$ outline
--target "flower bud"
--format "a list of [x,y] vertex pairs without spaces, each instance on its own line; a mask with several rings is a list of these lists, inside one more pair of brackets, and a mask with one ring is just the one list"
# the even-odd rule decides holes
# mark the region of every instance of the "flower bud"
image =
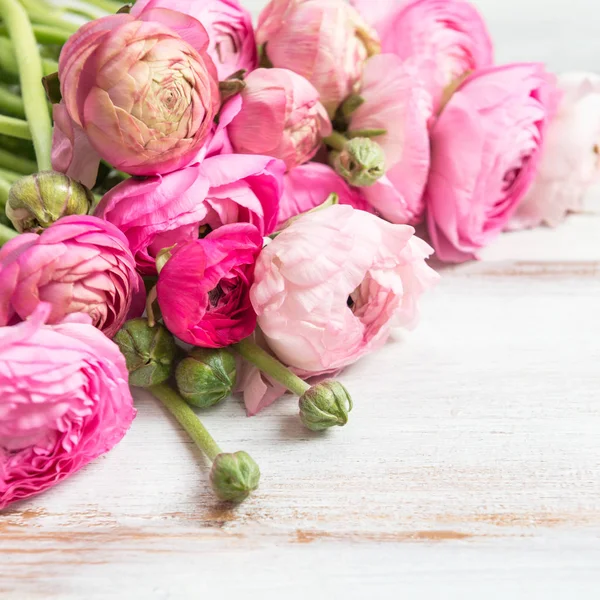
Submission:
[[327,380],[311,387],[300,399],[299,403],[301,420],[306,427],[313,431],[322,431],[334,426],[344,426],[348,420],[348,413],[352,410],[353,404],[349,393],[341,383],[331,380]]
[[119,347],[126,360],[127,367],[129,372],[129,381],[130,385],[144,388],[160,384],[167,380],[171,375],[177,351],[176,345],[172,335],[163,325],[150,326],[146,318],[137,318],[127,322],[115,336],[113,340]]
[[70,215],[86,215],[93,204],[93,195],[86,187],[63,174],[52,171],[44,171],[24,177],[15,182],[11,188],[5,212],[17,231],[38,233],[45,229],[62,217]]
[[176,370],[176,380],[178,389],[182,397],[191,404],[203,408],[208,408],[215,405],[230,395],[236,383],[236,362],[231,353],[224,349],[215,349],[195,348],[189,356],[179,363]]
[[238,503],[244,500],[258,487],[260,478],[260,470],[257,464],[246,452],[241,451],[234,453],[222,453],[216,456],[211,469],[210,478],[211,484],[215,493],[221,500]]
[[359,187],[370,187],[385,174],[385,155],[379,144],[366,137],[358,137],[348,141],[341,152],[332,152],[331,157],[331,162],[337,173],[343,177],[349,184]]

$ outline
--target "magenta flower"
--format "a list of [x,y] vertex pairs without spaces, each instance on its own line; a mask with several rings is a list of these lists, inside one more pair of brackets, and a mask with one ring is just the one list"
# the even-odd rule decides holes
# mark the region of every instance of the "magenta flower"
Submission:
[[286,173],[284,177],[284,190],[281,198],[278,221],[278,228],[283,225],[290,219],[323,205],[331,194],[336,194],[338,203],[349,205],[357,209],[369,212],[373,212],[371,205],[367,202],[361,193],[364,189],[350,187],[343,178],[336,173],[332,168],[324,164],[313,162],[309,162]]
[[195,346],[214,348],[224,347],[236,343],[249,336],[256,326],[256,315],[252,307],[249,296],[250,287],[253,283],[255,261],[262,248],[263,239],[257,228],[252,225],[239,223],[221,227],[204,238],[176,246],[160,273],[157,288],[158,300],[165,324],[170,331],[181,340]]
[[95,214],[118,227],[128,240],[140,272],[146,275],[156,275],[155,258],[161,249],[199,238],[201,231],[205,233],[231,223],[244,222],[253,224],[261,236],[270,234],[275,228],[283,182],[284,164],[276,159],[262,156],[220,155],[208,159],[202,163],[162,177],[154,177],[143,181],[131,180],[122,183],[105,195]]
[[143,282],[135,269],[135,263],[126,239],[116,227],[98,218],[86,216],[70,216],[58,220],[41,234],[23,234],[6,243],[0,250],[0,326],[10,325],[26,319],[35,311],[42,301],[52,305],[47,321],[52,324],[60,322],[71,313],[84,313],[90,316],[93,324],[109,337],[114,335],[128,318],[140,316],[144,308],[145,295]]
[[[60,57],[59,71],[64,107],[73,124],[70,128],[63,113],[59,121],[54,140],[55,151],[54,165],[73,176],[77,175],[69,162],[68,142],[74,145],[70,157],[86,167],[78,179],[90,184],[90,161],[97,160],[99,156],[117,168],[130,174],[147,176],[171,172],[189,164],[202,148],[209,134],[220,103],[215,66],[207,53],[209,41],[206,31],[198,21],[180,13],[165,9],[148,9],[135,17],[127,14],[112,15],[86,24],[65,43]],[[82,157],[81,152],[86,146],[79,139],[82,132],[87,138],[88,157]]]
[[429,234],[438,257],[446,262],[463,262],[477,257],[479,251],[493,240],[507,225],[535,178],[545,139],[548,124],[555,113],[560,96],[556,87],[556,78],[545,71],[542,64],[532,63],[508,65],[479,71],[466,80],[446,105],[431,132],[432,164],[425,196]]
[[166,8],[186,14],[198,20],[206,29],[209,35],[210,43],[207,52],[217,67],[219,78],[223,80],[239,70],[253,71],[258,65],[258,56],[251,16],[249,12],[236,0],[137,0],[130,13],[136,16],[149,8]]
[[12,326],[0,328],[0,510],[14,502],[40,493],[52,487],[116,445],[130,427],[136,412],[127,382],[128,374],[124,359],[116,345],[89,324],[87,317],[74,314],[69,322],[52,326],[45,325],[51,309],[48,304],[40,303],[29,320]]
[[302,164],[314,157],[321,145],[323,138],[331,134],[332,126],[326,111],[320,102],[318,91],[305,79],[288,69],[258,69],[246,76],[246,88],[241,92],[242,104],[241,110],[227,129],[234,151],[241,153],[269,155],[283,160],[289,170]]

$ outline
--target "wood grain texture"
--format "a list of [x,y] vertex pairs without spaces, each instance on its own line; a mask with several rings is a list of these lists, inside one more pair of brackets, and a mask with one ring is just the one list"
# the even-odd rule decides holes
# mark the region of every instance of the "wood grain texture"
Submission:
[[[250,451],[264,473],[258,494],[235,510],[215,503],[207,485],[208,466],[179,428],[146,393],[135,392],[139,414],[129,435],[115,450],[42,497],[18,505],[0,515],[0,598],[8,600],[180,600],[204,596],[260,598],[429,599],[596,599],[600,583],[600,221],[598,195],[591,199],[589,214],[573,217],[562,227],[505,235],[485,252],[483,262],[443,269],[442,283],[424,300],[422,323],[414,332],[398,336],[380,352],[345,371],[343,379],[357,402],[348,427],[325,435],[308,434],[298,422],[296,402],[288,397],[257,417],[249,420],[236,399],[203,414],[204,421],[225,449]],[[591,22],[587,0],[554,3],[481,0],[480,4],[499,40],[501,57],[525,58],[537,49],[559,68],[598,41],[585,34]],[[564,23],[581,25],[581,42],[572,55],[553,36]],[[538,22],[531,44],[529,23]]]

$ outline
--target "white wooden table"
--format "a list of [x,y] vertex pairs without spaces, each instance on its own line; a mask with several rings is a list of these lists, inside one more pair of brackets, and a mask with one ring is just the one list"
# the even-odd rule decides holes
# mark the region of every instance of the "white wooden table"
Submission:
[[[250,451],[264,473],[259,493],[236,510],[215,503],[207,486],[207,466],[177,425],[145,393],[137,393],[139,415],[129,435],[118,448],[54,490],[0,515],[0,599],[87,600],[173,600],[211,597],[384,599],[597,598],[600,583],[600,214],[590,214],[573,217],[560,229],[506,235],[487,251],[485,261],[444,271],[441,285],[424,301],[422,325],[416,331],[348,370],[342,377],[357,401],[349,426],[323,436],[309,434],[298,424],[296,402],[284,399],[256,418],[246,419],[241,404],[233,400],[205,414],[205,422],[225,449]],[[557,43],[552,32],[577,21],[585,32],[591,16],[582,10],[588,0],[552,3],[528,0],[508,18],[494,0],[479,2],[490,17],[504,58],[544,58],[542,48],[557,54],[551,65],[568,68],[568,48]],[[546,6],[544,29],[533,43],[528,28],[537,16],[522,6]],[[588,48],[585,37],[575,49]]]

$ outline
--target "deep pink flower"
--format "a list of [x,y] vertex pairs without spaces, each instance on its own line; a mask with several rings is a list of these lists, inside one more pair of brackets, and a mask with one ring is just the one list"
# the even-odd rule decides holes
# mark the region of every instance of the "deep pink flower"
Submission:
[[0,510],[14,502],[43,492],[74,473],[93,460],[113,448],[129,429],[136,412],[127,382],[128,373],[124,359],[116,345],[89,324],[89,319],[83,315],[71,315],[70,322],[51,326],[45,325],[51,309],[48,304],[40,303],[29,320],[13,326],[0,328]]
[[[54,166],[89,184],[92,159],[97,157],[91,150],[117,168],[130,174],[147,176],[171,172],[189,164],[205,144],[220,104],[216,69],[207,53],[209,39],[205,29],[197,20],[178,12],[159,8],[145,10],[135,17],[128,14],[111,15],[86,24],[67,41],[60,55],[59,72],[64,108],[73,125],[69,127],[65,114],[61,112],[54,139]],[[72,160],[78,160],[82,170],[78,177]],[[84,133],[89,144],[77,143]],[[69,164],[68,143],[74,145]],[[84,159],[79,153],[83,147],[89,151]]]
[[[469,2],[462,0],[413,0],[388,6],[389,11],[377,22],[376,28],[381,38],[382,52],[396,54],[402,61],[413,65],[418,71],[433,99],[435,112],[439,110],[444,98],[444,93],[447,88],[477,69],[488,67],[493,64],[493,46],[485,24],[477,9]],[[364,7],[364,13],[368,14],[368,9]]]
[[350,187],[343,178],[327,165],[313,162],[309,162],[286,173],[284,177],[284,189],[280,204],[278,223],[278,228],[283,225],[290,219],[324,204],[331,194],[337,194],[338,204],[346,204],[363,211],[373,212],[371,205],[364,199],[360,189]]
[[548,123],[555,112],[560,96],[556,88],[556,78],[546,72],[540,63],[510,65],[478,71],[466,81],[452,97],[441,114],[431,132],[432,162],[430,176],[425,196],[429,234],[439,259],[449,262],[462,262],[477,257],[479,250],[487,245],[504,229],[535,178]]
[[286,69],[272,68],[274,69],[259,69],[249,74],[245,80],[246,88],[241,92],[242,104],[241,110],[227,129],[234,151],[241,153],[269,155],[283,160],[289,170],[302,164],[314,157],[321,145],[323,138],[331,134],[332,126],[326,111],[320,102],[317,90],[303,77]]
[[217,67],[219,78],[223,80],[239,70],[253,71],[258,65],[258,56],[251,15],[237,0],[137,0],[130,13],[135,16],[150,8],[165,8],[177,11],[195,18],[206,28],[210,38],[208,53]]
[[58,220],[41,234],[23,234],[7,242],[0,250],[0,326],[10,325],[29,317],[43,301],[51,305],[48,323],[58,323],[71,313],[86,313],[91,317],[93,324],[109,337],[114,335],[128,318],[140,316],[144,309],[145,296],[143,283],[135,268],[135,262],[125,237],[116,227],[98,218],[87,216],[69,216]]
[[362,19],[356,10],[344,0],[272,0],[261,13],[256,33],[258,44],[266,44],[266,54],[274,67],[289,69],[309,80],[319,92],[321,101],[332,117],[337,108],[353,91],[361,75],[365,59],[379,51],[379,41],[375,32]]
[[415,235],[411,226],[391,224],[373,215],[345,206],[336,205],[304,216],[294,222],[265,247],[258,260],[251,295],[252,303],[258,316],[258,323],[271,349],[286,364],[309,373],[316,373],[343,368],[384,344],[393,326],[411,327],[416,323],[418,298],[437,280],[437,275],[425,262],[432,249]]
[[255,261],[262,248],[263,239],[257,228],[249,224],[238,223],[224,226],[210,233],[207,237],[176,246],[159,275],[157,287],[158,300],[165,324],[170,331],[181,340],[195,346],[211,348],[225,347],[238,342],[250,335],[256,326],[256,315],[250,302],[249,291],[254,279]]
[[430,148],[428,123],[433,113],[432,97],[419,82],[419,71],[408,63],[403,63],[398,57],[391,54],[382,54],[371,58],[367,61],[361,82],[360,95],[365,101],[349,118],[349,132],[357,132],[368,130],[385,130],[384,134],[371,138],[381,146],[385,154],[386,176],[374,184],[362,190],[364,197],[382,216],[393,223],[416,225],[423,220],[425,209],[423,194],[429,173],[430,161]]
[[120,184],[104,196],[96,211],[96,215],[112,223],[121,230],[128,240],[140,272],[147,275],[156,275],[155,257],[164,248],[199,238],[200,230],[216,229],[226,224],[244,222],[253,224],[262,236],[270,234],[275,228],[283,182],[284,163],[270,157],[243,155],[219,155],[177,172],[144,180],[129,180]]

